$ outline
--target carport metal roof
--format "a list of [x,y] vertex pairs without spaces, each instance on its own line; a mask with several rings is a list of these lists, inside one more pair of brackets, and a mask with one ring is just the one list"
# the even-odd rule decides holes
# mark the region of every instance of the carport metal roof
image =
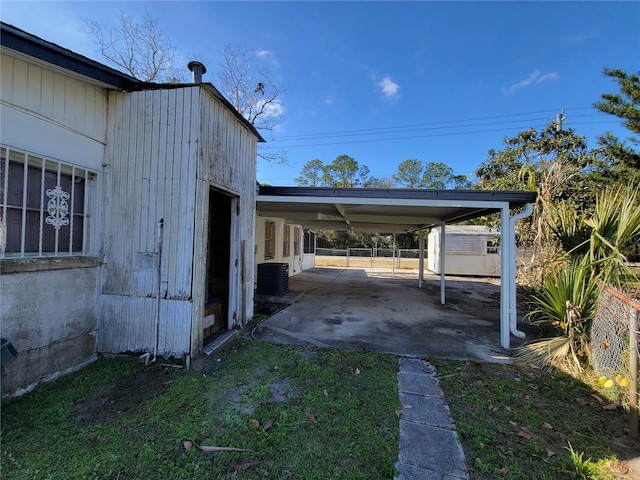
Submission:
[[497,212],[506,207],[510,209],[523,206],[536,200],[536,192],[510,191],[386,189],[354,188],[294,187],[260,186],[257,198],[257,210],[259,216],[283,218],[286,222],[298,224],[308,228],[378,232],[409,232],[444,224],[456,223]]

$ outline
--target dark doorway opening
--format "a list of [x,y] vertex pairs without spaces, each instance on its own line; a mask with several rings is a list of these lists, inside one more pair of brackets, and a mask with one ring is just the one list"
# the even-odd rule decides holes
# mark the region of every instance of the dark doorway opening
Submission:
[[210,189],[209,196],[209,228],[207,262],[207,293],[204,311],[203,338],[205,344],[226,331],[228,327],[230,256],[231,238],[231,218],[232,198],[225,194],[214,189]]

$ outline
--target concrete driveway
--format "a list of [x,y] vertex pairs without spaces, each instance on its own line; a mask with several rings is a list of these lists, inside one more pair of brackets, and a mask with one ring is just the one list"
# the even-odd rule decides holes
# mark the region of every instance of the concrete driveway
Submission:
[[[367,350],[423,358],[474,359],[490,362],[509,362],[509,352],[500,346],[499,311],[499,279],[447,277],[446,288],[447,305],[440,305],[440,276],[428,275],[419,290],[416,270],[364,269],[347,269],[326,267],[308,270],[289,279],[290,293],[284,298],[257,297],[258,300],[286,301],[293,298],[296,302],[259,324],[252,333],[255,338],[290,344],[309,344],[317,346]],[[523,342],[512,336],[512,344],[517,345]]]

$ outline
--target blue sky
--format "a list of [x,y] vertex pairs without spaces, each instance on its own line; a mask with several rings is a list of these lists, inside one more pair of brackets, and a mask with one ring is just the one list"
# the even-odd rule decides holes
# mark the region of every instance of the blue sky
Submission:
[[148,11],[177,47],[184,65],[196,57],[208,65],[204,80],[216,84],[215,73],[221,60],[220,51],[227,44],[253,48],[265,54],[259,58],[277,85],[287,87],[281,97],[287,115],[275,131],[264,133],[267,149],[288,149],[288,165],[278,166],[259,161],[258,180],[273,185],[292,185],[306,161],[318,158],[327,163],[344,153],[370,168],[372,176],[386,177],[396,173],[398,163],[410,158],[445,163],[457,174],[470,175],[486,159],[489,148],[502,149],[502,139],[532,126],[542,128],[565,108],[565,128],[573,128],[593,145],[598,134],[607,131],[627,136],[619,121],[592,108],[602,93],[618,91],[615,84],[601,73],[604,67],[621,68],[630,73],[640,71],[640,2],[181,2],[1,2],[1,20],[99,61],[103,61],[90,36],[81,32],[84,17],[112,24],[118,11],[141,18]]

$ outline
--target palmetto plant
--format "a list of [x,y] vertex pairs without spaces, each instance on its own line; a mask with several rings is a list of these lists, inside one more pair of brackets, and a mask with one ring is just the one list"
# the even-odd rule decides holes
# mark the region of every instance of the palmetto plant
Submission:
[[520,349],[519,356],[522,361],[543,366],[563,366],[572,372],[582,371],[582,362],[590,358],[589,333],[591,322],[595,315],[600,291],[595,277],[586,256],[571,261],[567,268],[561,270],[547,278],[539,294],[533,297],[534,310],[529,313],[533,324],[551,327],[557,331],[557,336],[527,345]]
[[564,251],[572,258],[577,258],[582,257],[588,254],[590,250],[590,244],[591,228],[586,222],[587,219],[585,214],[576,210],[575,205],[564,201],[556,204],[552,207],[547,206],[551,223],[550,228]]
[[533,310],[529,315],[533,324],[550,326],[556,330],[557,336],[526,345],[518,351],[521,361],[541,365],[563,366],[576,373],[582,369],[583,360],[590,360],[590,325],[595,315],[600,292],[599,285],[612,284],[619,288],[623,279],[633,277],[624,253],[626,248],[640,237],[640,193],[638,184],[604,190],[596,199],[595,209],[590,216],[576,211],[570,204],[563,202],[555,204],[545,203],[553,233],[567,255],[566,265],[561,269],[551,273],[547,276],[538,294],[532,298]]
[[591,228],[589,256],[594,269],[603,282],[620,288],[624,276],[633,276],[633,272],[629,268],[624,251],[632,242],[640,240],[640,185],[629,185],[603,191],[597,198],[593,215],[584,222]]

